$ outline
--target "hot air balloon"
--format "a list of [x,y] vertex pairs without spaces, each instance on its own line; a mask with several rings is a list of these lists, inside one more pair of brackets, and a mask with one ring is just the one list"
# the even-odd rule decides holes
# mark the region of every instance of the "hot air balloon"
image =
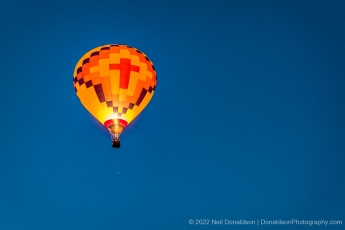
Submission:
[[120,135],[124,129],[147,105],[154,94],[157,82],[156,72],[152,61],[142,52],[137,49],[126,45],[110,44],[97,47],[84,54],[75,67],[73,78],[73,86],[80,101],[85,108],[100,122],[109,130],[112,140],[112,147],[120,148]]

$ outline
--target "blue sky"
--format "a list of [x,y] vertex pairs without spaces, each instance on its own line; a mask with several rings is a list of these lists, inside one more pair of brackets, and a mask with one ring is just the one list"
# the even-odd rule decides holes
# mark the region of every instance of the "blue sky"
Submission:
[[[51,1],[1,1],[0,28],[1,73],[0,176],[0,230],[111,229],[192,229],[200,227],[188,225],[188,219],[266,219],[345,220],[345,67],[345,3],[341,1],[182,1]],[[144,52],[154,63],[158,78],[155,95],[146,109],[121,135],[121,149],[112,149],[108,132],[83,108],[75,94],[72,83],[72,76],[75,64],[84,53],[95,47],[110,43],[128,44]],[[307,226],[278,226],[283,229],[301,229]],[[210,229],[229,229],[224,225],[206,227]],[[253,226],[231,226],[235,229],[253,229]]]

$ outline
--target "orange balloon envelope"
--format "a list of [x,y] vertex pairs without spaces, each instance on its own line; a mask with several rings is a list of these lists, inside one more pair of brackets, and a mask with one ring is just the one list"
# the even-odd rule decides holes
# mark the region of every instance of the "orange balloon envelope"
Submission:
[[149,58],[142,52],[135,48],[129,46],[116,44],[101,46],[93,49],[88,52],[80,59],[75,68],[73,78],[73,84],[77,95],[84,107],[99,121],[109,130],[113,141],[113,147],[120,147],[120,141],[119,137],[123,130],[147,105],[154,94],[157,82],[156,72],[153,64]]

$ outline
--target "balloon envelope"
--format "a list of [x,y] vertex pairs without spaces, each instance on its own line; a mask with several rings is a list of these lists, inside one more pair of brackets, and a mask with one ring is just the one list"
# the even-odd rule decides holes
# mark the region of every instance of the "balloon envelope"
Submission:
[[78,62],[75,68],[73,78],[73,85],[77,95],[83,105],[93,116],[110,130],[119,135],[122,131],[147,105],[154,94],[157,82],[156,72],[152,62],[144,53],[135,48],[125,45],[109,44],[95,48],[86,53]]

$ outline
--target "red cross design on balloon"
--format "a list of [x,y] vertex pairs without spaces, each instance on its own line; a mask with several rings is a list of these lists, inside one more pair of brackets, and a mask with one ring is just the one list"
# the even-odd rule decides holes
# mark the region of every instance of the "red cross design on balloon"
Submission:
[[139,74],[140,68],[139,66],[131,65],[131,59],[123,58],[120,59],[120,64],[109,64],[109,69],[112,70],[120,70],[120,88],[124,89],[128,89],[128,86],[130,78],[130,71],[138,72]]

